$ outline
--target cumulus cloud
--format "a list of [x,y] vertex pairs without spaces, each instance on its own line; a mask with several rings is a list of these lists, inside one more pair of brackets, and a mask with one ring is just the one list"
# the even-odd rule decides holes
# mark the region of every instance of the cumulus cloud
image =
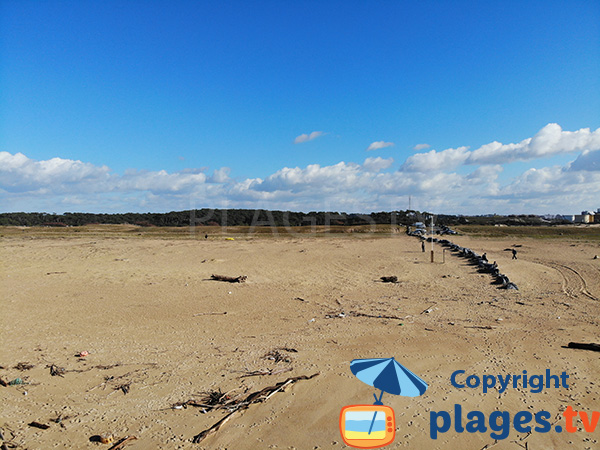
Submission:
[[210,179],[203,173],[203,169],[187,169],[179,172],[128,170],[122,175],[115,174],[106,166],[98,166],[80,161],[60,158],[38,161],[29,158],[21,153],[11,154],[7,152],[0,152],[0,189],[10,192],[35,192],[43,194],[48,193],[68,193],[72,194],[102,192],[137,192],[146,191],[158,194],[168,192],[189,192],[201,185],[208,182],[222,182],[229,172],[227,168],[217,169]]
[[423,143],[422,144],[418,144],[413,147],[413,150],[418,151],[427,149],[431,147],[429,144]]
[[[410,155],[398,170],[393,170],[394,158],[368,157],[361,164],[343,161],[329,165],[311,164],[301,167],[284,167],[263,178],[232,177],[228,167],[217,168],[209,175],[207,168],[191,169],[176,172],[131,170],[119,175],[107,167],[70,159],[54,158],[38,162],[20,153],[0,152],[0,204],[4,211],[63,211],[71,209],[102,212],[133,211],[164,211],[205,207],[310,210],[343,210],[351,212],[368,212],[376,210],[389,210],[406,207],[409,194],[418,209],[447,213],[572,213],[582,209],[597,208],[600,195],[600,132],[584,128],[573,132],[563,131],[557,124],[549,124],[533,136],[518,143],[508,144],[492,142],[472,151],[467,147],[450,148],[442,151],[431,150]],[[569,163],[559,166],[529,168],[517,174],[505,170],[505,163],[520,160],[542,159],[553,155],[577,152]]]
[[371,158],[366,158],[361,167],[367,172],[379,172],[390,167],[393,163],[395,159],[391,158],[386,159],[379,157]]
[[309,189],[316,189],[322,192],[344,188],[354,189],[359,187],[361,179],[361,174],[360,165],[353,163],[349,163],[342,162],[329,166],[322,166],[318,164],[311,164],[304,168],[297,167],[293,168],[284,167],[268,177],[263,181],[254,185],[253,188],[262,191],[266,191],[289,190],[293,192]]
[[598,150],[593,151],[589,150],[585,150],[578,156],[576,160],[571,163],[568,170],[575,171],[600,171],[600,151]]
[[29,158],[21,153],[12,154],[2,151],[0,155],[0,188],[15,192],[50,189],[56,191],[64,190],[68,185],[85,184],[90,185],[102,183],[109,179],[109,168],[105,166],[97,166],[77,160],[54,158],[48,160],[38,161]]
[[215,170],[209,180],[210,182],[215,183],[225,183],[230,180],[229,179],[229,174],[231,169],[228,167],[223,167]]
[[514,162],[551,157],[560,154],[571,153],[585,150],[589,151],[600,150],[600,128],[593,132],[587,127],[573,132],[565,131],[557,124],[551,123],[542,128],[537,134],[518,143],[503,144],[496,141],[484,145],[471,152],[468,147],[450,148],[439,152],[432,150],[426,153],[421,153],[410,156],[403,165],[403,170],[409,171],[448,170],[455,168],[461,165],[485,165],[504,164]]
[[410,156],[402,166],[402,170],[412,172],[422,172],[448,170],[455,168],[465,162],[469,156],[468,147],[461,147],[454,149],[449,149],[439,152],[432,150],[426,153],[421,153]]
[[467,160],[467,164],[500,164],[549,157],[559,154],[588,150],[600,150],[600,128],[592,132],[587,127],[573,132],[565,131],[556,123],[550,123],[544,127],[534,136],[518,143],[504,144],[494,142],[485,145],[473,151]]
[[371,151],[380,149],[393,146],[396,145],[392,142],[378,141],[374,141],[376,142],[373,142],[368,146],[367,151]]
[[315,139],[325,134],[321,131],[314,131],[309,134],[302,134],[296,137],[294,141],[295,145],[296,144],[307,142]]

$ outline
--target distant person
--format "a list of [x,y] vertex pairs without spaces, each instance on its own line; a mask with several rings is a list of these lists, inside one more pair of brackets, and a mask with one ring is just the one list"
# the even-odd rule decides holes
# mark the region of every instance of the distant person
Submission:
[[425,252],[425,244],[423,240],[421,243],[422,252]]
[[205,234],[205,239],[208,239],[208,234]]
[[512,249],[512,259],[517,259],[517,251],[514,249]]
[[482,260],[486,260],[484,261],[488,262],[487,255],[485,252],[482,256]]

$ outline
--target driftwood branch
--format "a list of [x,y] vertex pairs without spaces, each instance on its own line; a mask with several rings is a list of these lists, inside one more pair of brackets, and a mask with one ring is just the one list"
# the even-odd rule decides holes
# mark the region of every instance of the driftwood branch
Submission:
[[348,315],[355,317],[366,317],[373,318],[392,319],[403,320],[403,318],[398,316],[390,315],[375,315],[358,312],[354,311],[350,311]]
[[137,439],[136,436],[129,436],[119,441],[118,443],[111,447],[110,448],[109,450],[117,450],[121,449],[126,445],[132,441]]
[[64,375],[63,375],[66,371],[66,369],[61,367],[55,366],[57,365],[52,364],[50,367],[50,372],[51,376],[57,376],[64,377]]
[[243,400],[237,404],[235,409],[212,426],[195,436],[192,440],[193,443],[200,443],[207,437],[217,432],[226,422],[230,420],[233,415],[240,411],[248,408],[251,404],[263,402],[267,400],[276,393],[284,390],[288,386],[299,380],[307,380],[316,377],[320,373],[316,373],[309,376],[304,375],[290,378],[273,386],[270,386],[250,394]]
[[600,344],[596,343],[583,343],[571,342],[568,344],[568,348],[581,349],[595,351],[600,351]]
[[209,315],[225,315],[228,313],[226,312],[207,312],[203,313],[197,313],[193,315],[193,317]]
[[227,282],[234,283],[242,283],[246,281],[247,277],[247,276],[244,275],[236,277],[232,277],[219,275],[212,274],[214,275],[211,275],[211,280]]
[[384,276],[380,277],[381,281],[385,283],[397,283],[398,281],[398,280],[397,276]]
[[250,371],[245,372],[245,374],[240,376],[239,378],[243,378],[255,376],[270,375],[275,375],[291,371],[294,368],[290,367],[286,367],[288,368],[272,369],[266,369],[262,370]]
[[431,305],[426,309],[424,310],[419,314],[428,314],[432,312],[433,311],[433,307],[437,304],[435,303]]

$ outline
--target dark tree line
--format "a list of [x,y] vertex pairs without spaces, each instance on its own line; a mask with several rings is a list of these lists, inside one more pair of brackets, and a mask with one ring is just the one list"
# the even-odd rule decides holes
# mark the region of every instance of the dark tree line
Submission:
[[58,214],[17,212],[0,214],[0,225],[25,226],[80,226],[90,224],[130,224],[144,226],[162,226],[181,227],[193,225],[236,226],[289,226],[395,224],[401,225],[412,224],[420,213],[403,211],[383,212],[376,212],[369,214],[351,214],[335,212],[298,212],[243,209],[202,209],[198,210],[175,211],[166,213],[117,213],[113,214],[71,213]]
[[[318,212],[314,211],[307,213],[298,212],[243,209],[205,209],[196,210],[176,211],[165,213],[120,213],[112,214],[70,213],[58,214],[17,212],[0,214],[0,225],[25,226],[80,226],[90,224],[129,224],[142,226],[177,227],[210,225],[217,226],[293,226],[329,225],[350,226],[377,224],[411,225],[418,221],[427,221],[430,214],[412,211],[375,212],[368,214],[354,214],[335,212]],[[552,223],[561,223],[560,220],[550,222],[534,215],[484,216],[435,215],[436,224],[449,226],[468,223],[482,225],[495,224],[518,225],[542,225]]]

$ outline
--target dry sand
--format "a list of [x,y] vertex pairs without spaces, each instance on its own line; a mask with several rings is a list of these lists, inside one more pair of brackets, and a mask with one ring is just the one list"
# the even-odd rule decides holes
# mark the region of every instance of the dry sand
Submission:
[[[339,412],[344,405],[371,403],[375,390],[352,375],[348,366],[354,358],[394,357],[430,384],[426,394],[415,398],[384,395],[383,402],[395,409],[397,426],[396,441],[387,448],[446,449],[599,449],[598,432],[559,433],[511,433],[507,439],[496,442],[488,433],[457,433],[453,428],[431,440],[429,411],[450,411],[459,403],[465,412],[478,409],[488,415],[494,411],[550,411],[553,424],[568,405],[590,413],[599,410],[599,353],[564,348],[570,341],[599,342],[600,261],[591,258],[600,252],[598,242],[530,239],[488,239],[453,236],[450,240],[487,255],[518,285],[519,291],[500,290],[465,261],[447,252],[443,263],[438,245],[434,265],[415,239],[399,233],[393,236],[241,237],[229,242],[220,236],[208,240],[110,236],[40,237],[24,232],[22,236],[6,235],[1,241],[1,331],[0,376],[5,382],[21,376],[28,385],[1,387],[0,427],[5,441],[29,449],[72,448],[110,448],[89,438],[104,433],[138,437],[126,449],[346,449],[338,430]],[[174,403],[200,398],[199,392],[220,389],[233,397],[268,387],[289,377],[318,373],[317,377],[297,383],[234,416],[219,432],[194,445],[191,439],[226,415],[222,410],[203,413],[200,407],[172,409]],[[538,394],[522,388],[484,394],[481,389],[457,389],[450,384],[450,375],[459,368],[470,374],[535,374],[568,372],[570,389],[549,388]],[[245,284],[231,284],[206,280],[213,274],[249,276]],[[287,373],[239,378],[248,371],[289,369]],[[274,362],[264,356],[276,348],[288,361]],[[521,243],[517,262],[502,250]],[[376,281],[382,276],[398,275],[399,284],[387,284]],[[67,369],[63,377],[50,375],[51,364]],[[51,425],[46,431],[27,425],[33,421]],[[35,365],[26,371],[14,368],[20,361]],[[358,316],[354,313],[395,316],[399,319]],[[90,352],[84,359],[75,356],[82,351]],[[128,394],[118,388],[129,385]]]

